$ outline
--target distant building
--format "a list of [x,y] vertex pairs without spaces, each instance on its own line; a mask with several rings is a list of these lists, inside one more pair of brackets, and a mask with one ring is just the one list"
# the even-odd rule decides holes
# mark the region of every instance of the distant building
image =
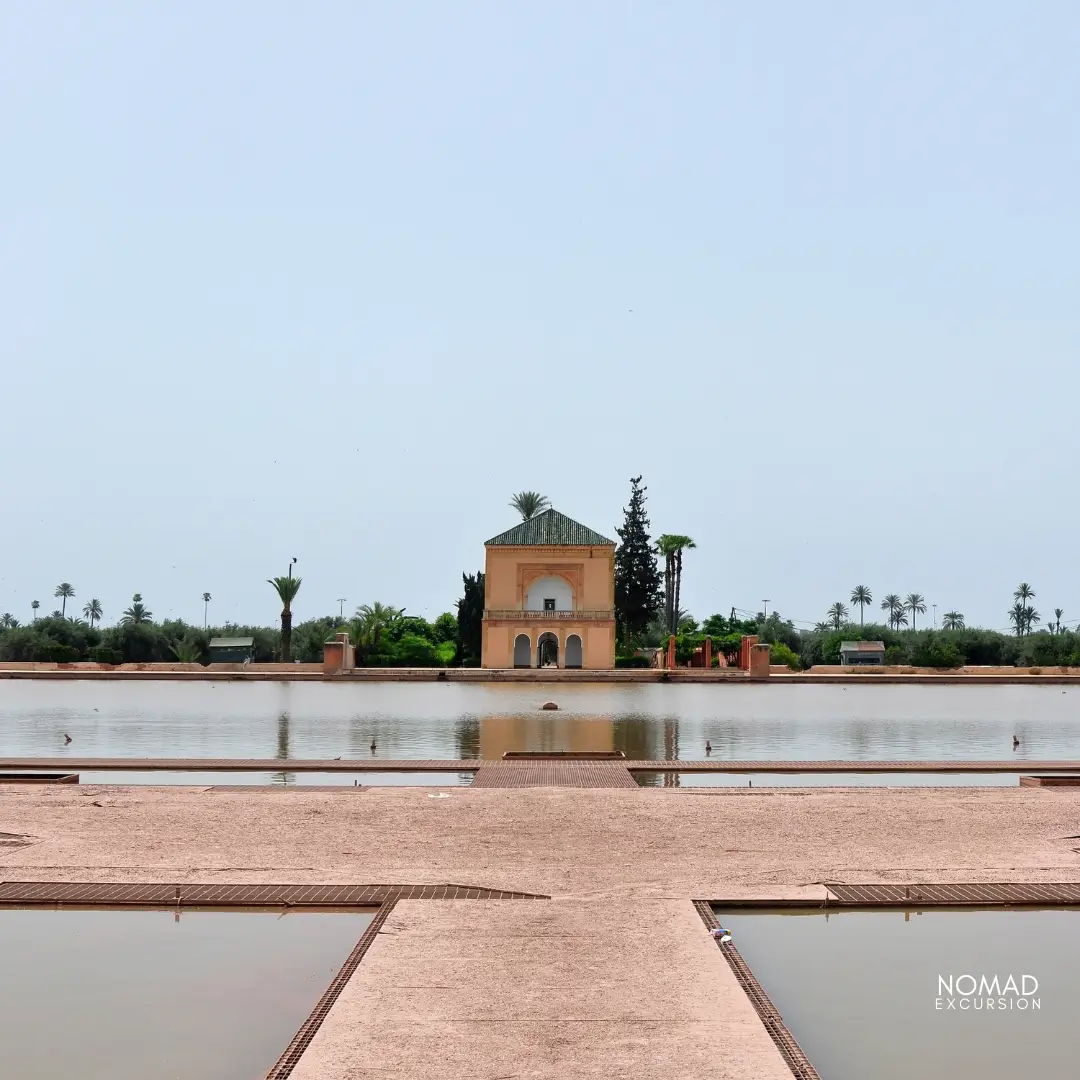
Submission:
[[850,641],[840,643],[840,661],[843,666],[883,666],[885,662],[885,644],[880,641]]
[[613,565],[615,542],[553,510],[547,510],[495,537],[486,543],[485,606],[483,621],[482,666],[486,668],[537,667],[607,669],[614,668],[615,640]]
[[209,643],[209,651],[210,663],[242,663],[252,660],[254,656],[254,637],[237,637],[223,638],[212,638]]

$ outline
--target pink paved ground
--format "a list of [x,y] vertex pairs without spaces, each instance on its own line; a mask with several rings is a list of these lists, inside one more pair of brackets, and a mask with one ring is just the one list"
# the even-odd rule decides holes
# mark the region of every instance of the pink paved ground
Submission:
[[454,1077],[784,1077],[784,1065],[690,904],[691,899],[824,897],[821,881],[1079,881],[1080,791],[1030,788],[700,790],[630,789],[457,789],[379,788],[350,793],[225,791],[186,788],[0,787],[0,832],[29,837],[28,847],[0,847],[0,880],[450,883],[551,894],[553,902],[404,902],[397,908],[294,1074],[300,1080]]

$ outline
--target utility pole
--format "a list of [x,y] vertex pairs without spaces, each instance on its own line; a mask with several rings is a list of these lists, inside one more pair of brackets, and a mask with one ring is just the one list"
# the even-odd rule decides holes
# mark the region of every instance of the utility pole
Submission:
[[934,627],[937,628],[937,621],[936,612],[937,604],[932,604],[933,611]]
[[764,607],[764,612],[765,620],[767,623],[768,617],[768,611],[767,607],[770,600],[767,599],[763,601]]
[[343,605],[346,599],[347,598],[338,598],[339,606],[339,618],[343,618]]

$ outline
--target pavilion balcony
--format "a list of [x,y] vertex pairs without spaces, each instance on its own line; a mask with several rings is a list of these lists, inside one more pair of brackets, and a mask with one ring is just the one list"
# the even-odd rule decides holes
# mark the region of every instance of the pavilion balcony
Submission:
[[547,610],[509,609],[510,610],[488,609],[484,612],[484,619],[516,620],[571,621],[614,620],[614,609]]

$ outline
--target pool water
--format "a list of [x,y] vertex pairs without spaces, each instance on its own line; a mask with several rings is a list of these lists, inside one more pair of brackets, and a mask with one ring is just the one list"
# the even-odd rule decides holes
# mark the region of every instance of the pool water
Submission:
[[[733,941],[821,1076],[830,1080],[956,1080],[969,1077],[991,1080],[1076,1075],[1077,1019],[1080,1008],[1080,910],[849,911],[831,915],[717,911],[717,918],[732,932]],[[1003,989],[1012,974],[1019,993],[978,986],[983,976],[991,981],[996,974]]]
[[320,913],[94,910],[0,909],[0,1056],[3,1076],[17,1080],[176,1080],[258,1080],[272,1067],[372,920],[373,912]]
[[1019,786],[1020,773],[974,772],[881,772],[859,773],[832,772],[782,773],[693,773],[634,772],[634,776],[640,787],[678,787],[689,788],[712,787],[851,787]]
[[394,772],[388,771],[360,772],[263,772],[243,770],[218,771],[124,770],[78,770],[81,784],[168,785],[212,786],[225,785],[276,786],[328,785],[335,786],[466,786],[471,783],[473,774],[443,771]]
[[[827,759],[889,760],[978,759],[1080,759],[1080,689],[1059,686],[853,685],[614,685],[421,683],[201,683],[0,680],[0,756],[141,757],[369,758],[372,740],[380,758],[499,758],[507,751],[621,751],[630,759],[699,759],[710,740],[714,760]],[[546,699],[558,703],[559,712],[540,712]],[[1022,740],[1014,752],[1013,734]]]

